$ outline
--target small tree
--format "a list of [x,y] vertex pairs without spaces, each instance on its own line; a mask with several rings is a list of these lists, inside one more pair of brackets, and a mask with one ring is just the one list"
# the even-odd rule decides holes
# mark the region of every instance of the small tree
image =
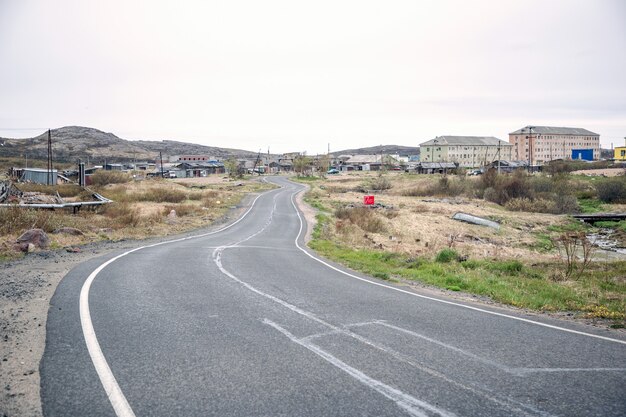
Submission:
[[316,159],[315,163],[315,167],[317,172],[320,177],[324,177],[326,173],[330,166],[330,157],[327,155],[321,155]]
[[241,178],[242,176],[240,172],[239,171],[239,164],[237,160],[233,158],[230,158],[224,162],[224,165],[227,172],[230,178]]
[[300,176],[305,176],[311,171],[312,163],[311,158],[306,156],[306,154],[302,154],[297,156],[293,161],[293,167],[295,172]]

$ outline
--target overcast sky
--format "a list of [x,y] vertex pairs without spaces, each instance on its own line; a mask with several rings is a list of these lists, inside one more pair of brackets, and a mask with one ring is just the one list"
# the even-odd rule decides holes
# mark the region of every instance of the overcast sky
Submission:
[[401,1],[387,0],[244,1],[0,0],[0,137],[32,137],[44,129],[73,125],[94,127],[128,139],[172,139],[223,147],[279,152],[306,151],[311,154],[347,148],[391,144],[414,146],[440,135],[485,135],[508,140],[508,133],[529,124],[587,128],[600,134],[603,147],[622,146],[626,135],[626,0],[549,0]]

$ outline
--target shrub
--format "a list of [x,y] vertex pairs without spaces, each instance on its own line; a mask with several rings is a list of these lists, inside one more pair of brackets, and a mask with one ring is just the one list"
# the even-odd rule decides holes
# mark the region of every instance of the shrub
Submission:
[[447,248],[442,250],[437,254],[437,255],[435,259],[436,262],[443,263],[447,263],[457,259],[458,258],[458,254],[455,250]]
[[132,227],[136,227],[140,221],[139,211],[128,203],[122,202],[124,203],[112,203],[103,206],[103,214],[107,217],[113,220],[112,224],[111,226],[115,228]]
[[595,184],[598,196],[600,200],[606,203],[619,203],[626,202],[626,176],[620,176],[616,177],[603,179]]
[[495,188],[497,184],[499,177],[499,176],[496,169],[492,168],[491,168],[481,176],[480,187],[481,185],[482,189]]
[[489,187],[484,190],[483,197],[485,200],[493,202],[498,203],[499,198],[499,194],[496,190],[496,189],[492,187]]
[[563,194],[557,194],[555,198],[555,210],[551,213],[558,214],[568,214],[579,213],[581,210],[577,200],[575,196],[571,195]]
[[383,176],[380,176],[376,178],[371,180],[369,184],[369,187],[374,190],[379,190],[379,191],[391,189],[393,185],[392,184],[388,179]]
[[63,214],[58,212],[45,210],[18,208],[20,207],[2,207],[0,210],[0,235],[14,233],[18,234],[28,229],[37,228],[44,230],[46,232],[51,232],[63,226]]
[[109,184],[127,183],[127,182],[131,181],[131,177],[128,173],[117,171],[113,171],[97,170],[91,177],[91,183],[95,186],[101,186]]
[[335,217],[344,220],[348,220],[362,229],[362,230],[373,233],[380,233],[384,231],[385,227],[383,222],[374,211],[375,210],[365,207],[357,207],[353,208],[338,208],[335,212]]

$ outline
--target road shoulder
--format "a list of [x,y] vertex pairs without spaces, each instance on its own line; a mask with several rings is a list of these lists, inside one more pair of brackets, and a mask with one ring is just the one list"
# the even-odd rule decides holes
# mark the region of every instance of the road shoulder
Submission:
[[2,330],[0,345],[0,378],[3,382],[0,397],[0,415],[9,417],[20,416],[42,417],[39,365],[45,349],[47,316],[51,300],[60,282],[76,266],[91,259],[138,246],[192,235],[217,229],[239,218],[251,204],[257,194],[248,194],[240,204],[210,226],[180,235],[165,236],[138,241],[132,240],[112,242],[108,241],[83,245],[78,253],[69,253],[64,250],[47,251],[30,254],[21,259],[5,263],[0,265],[0,326]]

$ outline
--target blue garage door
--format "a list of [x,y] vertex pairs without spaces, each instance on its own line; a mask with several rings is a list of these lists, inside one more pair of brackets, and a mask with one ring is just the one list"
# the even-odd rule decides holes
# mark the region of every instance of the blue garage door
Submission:
[[573,149],[572,152],[572,159],[577,160],[583,160],[592,161],[593,159],[593,149]]

